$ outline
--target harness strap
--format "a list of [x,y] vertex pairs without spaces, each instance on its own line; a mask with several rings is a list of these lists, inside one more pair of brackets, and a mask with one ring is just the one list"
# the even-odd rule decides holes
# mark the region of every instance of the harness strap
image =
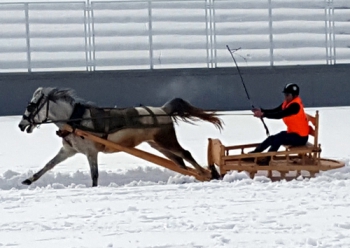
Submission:
[[[149,115],[138,115],[136,110],[134,108],[132,112],[122,110],[116,114],[117,113],[112,112],[116,108],[97,108],[86,106],[80,103],[75,103],[72,113],[67,123],[74,128],[78,128],[84,131],[99,133],[105,137],[112,132],[116,132],[123,129],[128,128],[145,128],[158,127],[160,126],[159,121],[156,114],[149,108],[145,106],[139,105],[146,110]],[[82,118],[86,110],[90,111],[91,118],[87,118],[93,122],[93,128],[86,127],[81,125],[81,122],[86,119]],[[139,118],[145,117],[144,116],[152,117],[153,123],[145,125],[139,122]]]
[[104,128],[105,134],[108,134],[110,129],[110,109],[105,109],[104,113],[105,119],[104,124]]
[[152,115],[153,120],[153,124],[154,126],[158,126],[159,124],[157,117],[154,113],[155,112],[150,111],[152,110],[146,106],[145,106],[141,104],[140,106],[144,108],[150,115],[151,117]]

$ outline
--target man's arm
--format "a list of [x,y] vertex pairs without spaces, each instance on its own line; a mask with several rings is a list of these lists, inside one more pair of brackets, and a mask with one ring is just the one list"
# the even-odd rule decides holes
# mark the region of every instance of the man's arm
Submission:
[[300,107],[298,103],[292,103],[286,108],[282,110],[282,107],[278,110],[274,112],[270,111],[262,110],[263,114],[263,118],[264,117],[271,119],[279,119],[299,113]]
[[282,111],[282,104],[277,107],[272,109],[265,109],[261,108],[261,111],[265,113],[273,113],[277,112]]

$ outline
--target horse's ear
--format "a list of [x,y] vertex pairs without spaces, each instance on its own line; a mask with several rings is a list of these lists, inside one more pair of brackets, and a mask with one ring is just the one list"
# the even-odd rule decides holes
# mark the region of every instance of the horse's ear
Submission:
[[44,91],[43,90],[43,87],[39,87],[34,91],[33,96],[34,96],[40,92]]

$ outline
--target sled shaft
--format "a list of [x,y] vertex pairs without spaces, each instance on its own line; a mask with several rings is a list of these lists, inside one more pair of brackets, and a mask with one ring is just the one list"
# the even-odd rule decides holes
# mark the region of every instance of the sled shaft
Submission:
[[126,147],[105,139],[99,137],[92,134],[88,132],[83,131],[79,129],[73,129],[71,126],[67,125],[63,128],[65,130],[88,139],[97,143],[99,143],[117,151],[122,151],[134,156],[145,160],[150,162],[161,166],[184,175],[193,176],[198,180],[203,181],[207,181],[211,179],[200,175],[198,173],[195,169],[187,167],[187,170],[180,167],[170,160],[166,159],[150,153],[143,151],[139,149],[135,148]]

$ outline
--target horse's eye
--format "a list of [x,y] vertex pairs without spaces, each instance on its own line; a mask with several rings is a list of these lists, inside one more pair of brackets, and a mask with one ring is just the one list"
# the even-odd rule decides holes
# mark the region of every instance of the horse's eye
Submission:
[[29,112],[33,112],[35,110],[36,106],[37,105],[31,102],[27,105],[27,111]]

